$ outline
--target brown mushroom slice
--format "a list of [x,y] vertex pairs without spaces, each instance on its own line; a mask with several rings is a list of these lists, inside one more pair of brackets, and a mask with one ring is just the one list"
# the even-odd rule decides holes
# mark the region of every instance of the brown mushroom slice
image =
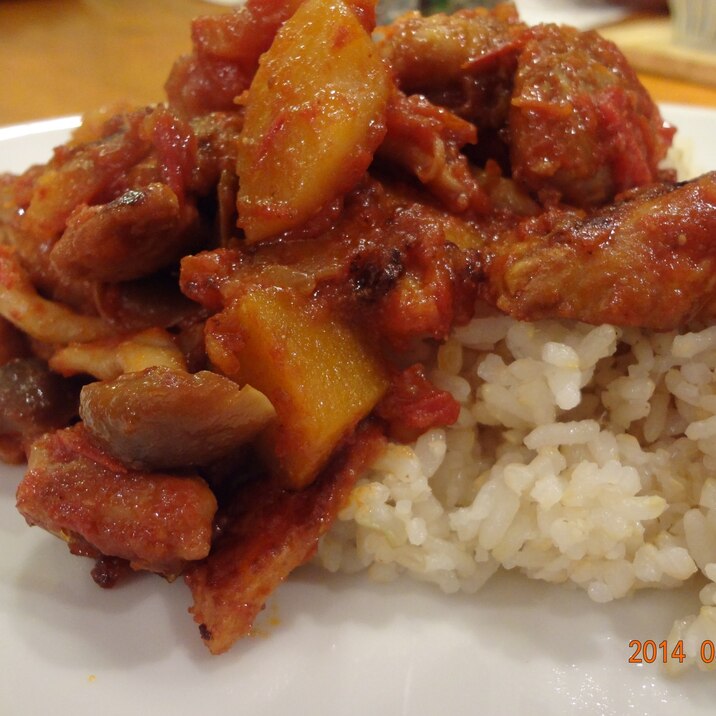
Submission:
[[140,372],[128,373],[112,381],[92,383],[84,387],[81,394],[80,414],[90,434],[113,455],[129,466],[155,469],[207,465],[227,456],[241,444],[252,439],[276,415],[273,407],[265,395],[248,385],[242,388],[226,377],[207,371],[191,374],[162,367],[152,367]]
[[0,316],[0,366],[4,365],[15,358],[21,358],[29,355],[29,348],[26,337],[15,326],[5,319]]
[[74,278],[109,282],[126,281],[147,276],[179,259],[196,243],[197,213],[195,206],[183,203],[169,186],[156,182],[140,189],[131,189],[107,204],[77,207],[68,218],[66,229],[51,251],[50,259],[57,270]]
[[186,562],[204,558],[209,552],[217,503],[208,485],[198,475],[186,474],[177,475],[129,469],[95,444],[81,423],[74,427],[47,434],[34,443],[29,456],[28,471],[17,490],[17,508],[30,524],[40,526],[65,540],[73,553],[96,557],[106,555],[128,560],[133,568],[158,572],[171,579],[181,572]]
[[77,415],[78,399],[78,390],[73,384],[48,370],[44,363],[38,358],[15,358],[0,367],[0,453],[6,461],[16,463],[24,460],[25,451],[34,440],[45,432],[66,426]]

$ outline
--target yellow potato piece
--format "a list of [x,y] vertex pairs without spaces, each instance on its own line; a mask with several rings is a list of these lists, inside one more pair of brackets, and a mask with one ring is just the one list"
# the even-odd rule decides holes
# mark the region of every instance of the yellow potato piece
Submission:
[[304,223],[329,202],[352,188],[367,169],[385,133],[385,113],[389,93],[390,79],[373,42],[348,5],[342,0],[307,0],[279,31],[271,47],[264,55],[248,93],[245,122],[238,154],[237,169],[240,180],[238,203],[239,223],[249,244],[276,235]]
[[318,310],[293,292],[268,288],[254,289],[238,300],[230,309],[230,319],[242,345],[239,357],[241,382],[250,384],[268,396],[277,413],[277,419],[263,434],[263,447],[269,461],[288,487],[301,488],[309,484],[324,465],[341,439],[351,432],[357,423],[370,412],[387,389],[388,380],[381,362],[365,345],[353,329],[323,310]]

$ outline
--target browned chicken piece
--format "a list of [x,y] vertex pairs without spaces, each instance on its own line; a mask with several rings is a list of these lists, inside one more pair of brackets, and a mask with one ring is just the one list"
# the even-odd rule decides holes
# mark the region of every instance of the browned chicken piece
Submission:
[[50,250],[65,229],[68,219],[78,206],[103,202],[112,198],[113,186],[121,176],[146,156],[151,148],[151,141],[143,134],[143,125],[150,110],[139,110],[135,112],[115,116],[105,122],[102,128],[102,136],[91,141],[77,144],[70,143],[57,148],[50,162],[39,171],[29,170],[27,181],[18,184],[16,198],[18,211],[4,228],[34,284],[49,296],[85,311],[91,308],[92,286],[90,282],[71,279],[56,270],[49,260]]
[[553,25],[541,25],[530,29],[527,34],[528,39],[520,55],[508,122],[510,154],[514,178],[534,191],[583,207],[595,206],[611,200],[620,192],[655,181],[660,177],[658,166],[670,145],[674,130],[663,121],[657,107],[618,48],[594,32],[580,32],[572,28]]
[[386,118],[387,134],[380,146],[378,156],[402,167],[412,174],[436,196],[448,210],[459,213],[469,209],[483,213],[490,207],[488,197],[471,171],[466,156],[461,153],[463,146],[477,143],[477,132],[475,126],[461,119],[444,108],[438,107],[419,95],[406,96],[401,92],[395,91],[388,106]]
[[100,381],[83,386],[80,401],[80,414],[87,430],[106,451],[127,465],[139,469],[166,469],[206,465],[226,457],[240,445],[253,438],[274,417],[275,412],[269,401],[262,393],[247,385],[241,387],[222,375],[207,371],[192,374],[156,365],[140,372],[128,373],[111,381]]
[[116,177],[110,194],[102,198],[104,202],[120,196],[129,189],[141,189],[153,183],[162,183],[170,187],[182,203],[187,199],[197,196],[205,196],[214,192],[222,172],[234,169],[236,147],[243,124],[243,111],[239,108],[225,112],[214,112],[187,120],[180,117],[173,109],[160,105],[153,108],[143,123],[142,133],[151,142],[150,151],[141,160]]
[[35,442],[30,453],[27,473],[17,489],[17,507],[30,525],[38,525],[67,541],[69,546],[91,556],[107,555],[129,560],[133,568],[158,572],[169,578],[176,578],[188,561],[203,559],[208,554],[217,504],[213,494],[202,478],[190,473],[177,475],[130,470],[94,443],[81,423],[76,426],[47,435]]
[[607,323],[663,330],[678,328],[696,316],[716,295],[716,171],[689,182],[675,185],[659,185],[631,192],[620,201],[582,218],[575,212],[553,211],[529,221],[487,249],[489,256],[485,297],[500,309],[519,319],[568,318],[595,324]]
[[200,227],[195,202],[215,191],[222,172],[233,171],[235,150],[242,123],[242,112],[214,113],[187,123],[164,106],[127,112],[108,118],[91,116],[78,131],[77,139],[57,149],[48,165],[30,170],[13,182],[3,181],[0,187],[8,205],[14,205],[14,211],[0,211],[4,241],[12,245],[34,284],[46,295],[87,313],[93,312],[93,301],[99,281],[115,282],[149,275],[189,251],[214,242],[205,229],[212,226],[209,216]]
[[377,430],[369,428],[358,433],[353,442],[328,468],[317,481],[302,491],[287,491],[272,482],[261,481],[249,483],[239,489],[230,508],[219,519],[221,531],[207,559],[190,567],[184,578],[192,591],[194,605],[191,609],[205,643],[213,654],[224,653],[237,640],[250,633],[254,620],[270,595],[292,571],[312,557],[321,536],[327,532],[347,498],[358,477],[376,455],[384,441]]
[[519,21],[514,6],[503,4],[492,10],[481,8],[459,11],[451,15],[439,14],[423,17],[416,13],[406,14],[384,30],[385,36],[380,45],[382,53],[392,68],[398,87],[408,94],[422,94],[435,104],[448,108],[458,115],[476,123],[480,129],[501,127],[506,121],[512,89],[512,82],[525,25]]
[[[465,223],[428,204],[425,195],[420,202],[415,194],[371,179],[360,188],[346,197],[344,211],[334,226],[311,238],[269,242],[248,250],[219,250],[186,257],[182,262],[180,280],[183,292],[212,311],[218,311],[253,285],[268,287],[284,285],[309,297],[315,294],[325,296],[351,322],[366,327],[377,344],[386,343],[403,347],[416,337],[446,338],[453,321],[466,321],[472,309],[479,273],[472,243],[457,236],[464,230],[472,235],[472,229]],[[466,250],[460,251],[454,243],[461,243]]]
[[67,220],[76,207],[82,204],[98,203],[106,199],[118,177],[148,154],[151,148],[150,140],[143,131],[143,124],[151,111],[143,109],[110,118],[104,126],[104,136],[88,143],[63,145],[55,150],[53,157],[32,184],[29,200],[18,220],[21,233],[17,240],[18,249],[23,250],[26,241],[32,240],[32,249],[47,250],[65,229]]
[[392,67],[398,85],[406,94],[418,93],[476,124],[480,135],[480,157],[495,157],[504,163],[503,154],[508,146],[514,178],[549,202],[560,199],[585,208],[607,202],[620,192],[664,177],[657,168],[671,142],[673,130],[664,123],[657,108],[620,51],[597,34],[549,24],[528,28],[518,20],[512,7],[501,6],[491,11],[480,9],[427,17],[410,14],[388,27],[380,48]]

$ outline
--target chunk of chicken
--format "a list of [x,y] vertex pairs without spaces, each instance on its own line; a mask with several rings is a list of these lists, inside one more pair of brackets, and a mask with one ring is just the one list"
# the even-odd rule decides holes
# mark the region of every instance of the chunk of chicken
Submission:
[[459,11],[451,15],[439,14],[424,17],[416,13],[405,14],[384,30],[385,36],[380,45],[381,52],[391,67],[398,87],[408,94],[419,94],[477,124],[480,130],[486,127],[497,128],[505,123],[509,107],[513,77],[521,44],[521,38],[526,26],[520,22],[513,5],[503,4],[492,10],[477,8]]
[[693,181],[678,185],[658,185],[631,193],[618,203],[599,210],[584,218],[574,213],[552,212],[527,222],[521,229],[505,236],[491,247],[485,296],[499,308],[519,319],[568,318],[596,324],[607,323],[667,330],[683,325],[702,311],[716,295],[716,171]]
[[259,481],[248,484],[239,489],[230,508],[218,521],[225,526],[207,559],[193,566],[187,571],[185,579],[192,592],[194,604],[191,609],[205,643],[213,655],[223,653],[237,640],[250,632],[254,621],[269,596],[292,571],[312,557],[321,536],[327,532],[347,498],[358,477],[376,455],[383,443],[379,433],[370,429],[358,434],[355,443],[333,462],[318,480],[302,491],[285,490],[274,482]]
[[673,129],[664,122],[657,107],[624,56],[614,44],[602,38],[595,32],[580,32],[573,28],[543,24],[530,29],[519,59],[508,123],[510,156],[514,178],[534,191],[549,194],[578,206],[591,207],[610,201],[620,192],[655,181],[660,177],[658,164],[664,157],[673,137]]
[[158,572],[171,579],[180,573],[187,561],[202,559],[208,554],[217,504],[214,495],[204,481],[195,474],[176,475],[130,470],[94,443],[83,425],[79,425],[44,436],[33,445],[28,462],[28,471],[18,487],[16,505],[29,524],[40,526],[67,541],[70,547],[92,556],[107,555],[129,560],[133,568]]

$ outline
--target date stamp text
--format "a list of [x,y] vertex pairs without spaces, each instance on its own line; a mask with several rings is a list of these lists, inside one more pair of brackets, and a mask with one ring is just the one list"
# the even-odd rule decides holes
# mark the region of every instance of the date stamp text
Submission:
[[677,661],[682,664],[688,657],[695,657],[705,664],[711,664],[716,658],[716,646],[712,640],[705,639],[697,647],[697,653],[693,654],[685,652],[683,640],[671,643],[666,640],[659,642],[652,640],[640,640],[634,639],[629,642],[629,647],[632,651],[627,663],[636,664],[668,663],[670,661]]

